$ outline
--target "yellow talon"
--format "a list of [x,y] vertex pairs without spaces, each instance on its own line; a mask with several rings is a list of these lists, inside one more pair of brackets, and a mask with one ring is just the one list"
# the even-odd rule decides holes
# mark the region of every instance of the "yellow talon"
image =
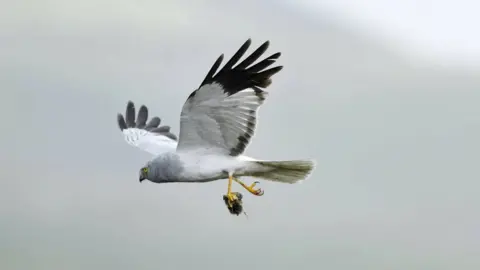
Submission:
[[226,193],[227,199],[227,203],[229,207],[233,207],[233,203],[238,199],[235,193],[228,193],[227,195]]
[[232,183],[233,177],[232,175],[229,175],[228,183],[228,187],[226,197],[228,206],[231,207],[232,207],[234,202],[238,199],[235,193],[232,193],[231,190]]
[[264,192],[261,188],[257,189],[253,188],[260,182],[257,181],[253,183],[249,186],[248,186],[238,179],[234,178],[233,179],[233,180],[240,184],[243,187],[252,194],[257,196],[261,196],[265,193]]
[[234,179],[232,175],[229,175],[228,180],[228,187],[227,194],[223,195],[223,199],[230,213],[233,214],[238,215],[243,212],[242,199],[242,194],[237,192],[232,192],[231,189],[232,182]]

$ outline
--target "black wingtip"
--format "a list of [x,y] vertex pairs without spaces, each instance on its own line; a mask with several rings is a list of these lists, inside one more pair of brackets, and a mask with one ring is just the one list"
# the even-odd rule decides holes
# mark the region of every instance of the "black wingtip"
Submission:
[[243,56],[250,46],[251,44],[251,39],[248,39],[237,51],[224,66],[222,69],[223,70],[228,70],[232,68]]
[[127,103],[127,109],[131,107],[133,107],[134,109],[135,106],[133,101],[129,100]]
[[146,122],[148,118],[148,108],[144,105],[142,105],[139,110],[138,113],[136,123],[136,127],[139,128],[143,128],[146,126]]
[[127,127],[131,128],[134,127],[135,127],[135,107],[133,102],[131,101],[130,100],[127,104],[125,115]]
[[257,49],[262,49],[267,50],[270,45],[270,41],[268,40],[267,40]]
[[[201,86],[210,82],[220,66],[224,58],[224,54],[221,54],[214,63],[207,74],[204,79],[200,85]],[[190,98],[194,96],[196,92],[194,91],[193,91],[188,98]]]
[[236,66],[235,69],[245,69],[252,64],[268,49],[269,45],[269,41],[266,41],[259,47],[249,56]]
[[146,130],[147,129],[157,128],[160,124],[161,123],[161,119],[160,118],[155,116],[154,118],[153,116],[146,126]]
[[268,57],[267,59],[273,60],[277,60],[281,55],[281,52],[278,52]]
[[[269,68],[281,55],[280,51],[275,53],[254,64],[266,51],[270,45],[270,41],[268,40],[264,42],[252,53],[241,62],[237,64],[237,63],[244,55],[251,44],[251,38],[248,38],[224,66],[217,72],[223,58],[223,54],[219,57],[206,76],[199,88],[204,85],[216,82],[222,85],[225,92],[231,95],[248,88],[258,89],[268,87],[272,82],[271,77],[283,68],[280,66]],[[197,89],[190,94],[189,99],[195,96]]]
[[256,75],[259,79],[257,82],[257,86],[261,87],[262,88],[266,88],[271,85],[272,81],[271,77],[283,69],[283,66],[278,66],[261,72]]
[[161,133],[164,132],[169,132],[170,130],[170,126],[160,126],[162,127],[158,127],[151,130],[153,132]]
[[127,129],[127,127],[126,123],[122,114],[118,113],[117,116],[117,121],[119,129],[122,131],[125,129]]

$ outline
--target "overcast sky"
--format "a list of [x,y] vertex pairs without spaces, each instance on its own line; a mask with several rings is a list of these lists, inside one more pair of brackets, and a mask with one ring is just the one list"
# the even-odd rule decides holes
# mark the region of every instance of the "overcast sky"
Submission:
[[[422,58],[425,47],[397,28],[391,28],[397,38],[416,50],[404,50],[379,30],[367,29],[360,17],[375,14],[370,5],[356,6],[368,15],[362,15],[325,2],[325,7],[302,4],[244,1],[240,4],[226,1],[67,1],[10,1],[0,12],[0,81],[3,122],[1,140],[0,269],[226,269],[290,269],[294,267],[306,269],[480,269],[479,169],[480,131],[480,70],[475,66],[439,52]],[[227,181],[202,184],[168,184],[138,183],[137,171],[150,156],[126,144],[116,125],[116,113],[124,111],[127,100],[146,105],[178,134],[180,109],[187,96],[197,87],[217,57],[223,52],[229,57],[250,36],[255,47],[270,39],[270,52],[283,52],[279,62],[286,67],[274,77],[269,98],[260,111],[257,133],[246,153],[256,158],[273,159],[315,158],[319,164],[311,178],[298,186],[261,182],[266,194],[261,198],[244,193],[249,219],[229,215],[222,200]],[[402,8],[398,8],[397,20],[403,22]],[[467,51],[450,45],[449,52]]]
[[320,11],[328,12],[344,21],[345,24],[369,32],[374,36],[386,37],[394,45],[418,57],[433,61],[437,61],[444,64],[466,65],[480,67],[480,37],[478,33],[480,2],[468,0],[459,0],[455,1],[447,0],[406,0],[402,1],[394,0],[366,0],[362,1],[352,0],[325,0],[319,1],[301,0],[299,1],[288,1],[291,5],[300,8],[308,7],[313,9],[312,13]]

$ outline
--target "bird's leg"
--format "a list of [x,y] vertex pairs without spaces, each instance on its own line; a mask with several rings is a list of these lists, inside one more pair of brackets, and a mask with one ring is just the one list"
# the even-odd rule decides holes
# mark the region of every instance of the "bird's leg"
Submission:
[[232,177],[234,181],[238,183],[248,191],[252,194],[257,196],[261,196],[265,193],[264,192],[261,188],[257,189],[253,188],[260,182],[257,181],[253,183],[249,186],[248,186],[238,179],[234,177]]
[[228,173],[228,187],[227,194],[223,196],[223,199],[230,213],[238,216],[240,214],[243,212],[242,199],[242,194],[238,192],[232,192],[231,188],[232,186],[232,181],[236,179],[233,177],[233,173]]
[[227,195],[228,204],[231,208],[233,204],[233,203],[238,199],[236,194],[231,192],[232,181],[234,178],[233,179],[233,174],[229,173],[228,180],[228,187],[226,197]]

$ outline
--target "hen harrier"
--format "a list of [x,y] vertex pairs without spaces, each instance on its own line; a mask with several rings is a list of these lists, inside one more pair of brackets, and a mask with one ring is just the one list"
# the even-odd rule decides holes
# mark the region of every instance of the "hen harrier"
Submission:
[[314,168],[314,161],[308,160],[273,161],[255,159],[242,155],[254,134],[257,118],[257,112],[268,94],[260,88],[267,88],[271,83],[271,77],[282,69],[282,65],[269,68],[282,54],[277,52],[257,63],[253,64],[268,49],[269,41],[265,42],[249,56],[235,66],[248,49],[251,43],[249,38],[217,74],[217,71],[223,59],[223,53],[215,62],[199,87],[189,95],[181,111],[179,140],[171,131],[169,126],[160,126],[160,118],[154,117],[148,122],[148,108],[142,105],[135,120],[135,108],[132,102],[128,102],[125,117],[118,113],[118,124],[128,143],[154,155],[139,171],[139,181],[148,180],[155,183],[184,182],[208,182],[228,178],[228,187],[226,197],[227,203],[233,204],[237,199],[237,193],[231,191],[232,181],[236,181],[253,195],[263,195],[263,191],[255,188],[256,182],[248,186],[236,177],[248,176],[283,183],[296,183],[306,178]]

